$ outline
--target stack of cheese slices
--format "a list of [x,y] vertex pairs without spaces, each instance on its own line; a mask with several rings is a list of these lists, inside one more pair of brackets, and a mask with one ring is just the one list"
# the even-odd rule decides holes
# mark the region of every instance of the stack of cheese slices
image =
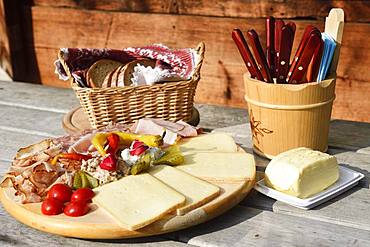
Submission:
[[184,215],[197,208],[215,199],[222,193],[216,183],[231,183],[251,181],[255,180],[255,163],[252,155],[239,151],[232,137],[226,134],[216,133],[181,140],[179,144],[185,159],[184,164],[176,167],[161,165],[152,167],[148,173],[126,177],[95,189],[96,195],[93,200],[96,204],[110,214],[120,226],[130,230],[136,230],[152,223],[170,214]]

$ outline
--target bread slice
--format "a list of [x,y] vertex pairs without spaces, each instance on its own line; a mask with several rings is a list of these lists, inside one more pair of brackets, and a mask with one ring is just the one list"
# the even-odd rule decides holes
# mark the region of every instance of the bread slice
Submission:
[[237,182],[250,180],[254,180],[256,171],[254,156],[250,154],[244,153],[231,153],[199,152],[201,153],[196,153],[184,155],[185,161],[183,165],[175,166],[179,169],[187,173],[200,178],[208,181],[223,182]]
[[117,87],[118,85],[118,78],[119,74],[123,71],[124,67],[124,65],[121,65],[115,69],[107,75],[104,81],[104,83],[107,83],[107,86],[110,87]]
[[122,83],[124,86],[128,86],[132,84],[131,78],[134,71],[135,66],[136,66],[139,64],[146,67],[150,66],[150,67],[154,68],[156,64],[156,60],[148,59],[139,59],[134,61],[133,61],[125,65],[123,73],[121,72],[120,76],[119,77],[119,86],[122,86]]
[[184,195],[186,199],[186,205],[177,209],[177,215],[184,215],[192,210],[205,204],[217,197],[220,193],[220,188],[203,180],[202,180],[173,167],[164,165],[159,165],[151,168],[149,171],[150,174],[177,191]]
[[91,65],[87,72],[86,77],[88,84],[92,87],[101,87],[104,82],[104,80],[109,73],[121,65],[123,64],[117,61],[106,59],[102,59],[97,61],[92,65]]
[[108,212],[117,222],[121,226],[130,230],[136,230],[152,223],[169,213],[184,205],[186,200],[184,196],[149,174],[144,172],[143,174],[127,176],[119,180],[99,187],[94,189],[95,195],[92,201]]

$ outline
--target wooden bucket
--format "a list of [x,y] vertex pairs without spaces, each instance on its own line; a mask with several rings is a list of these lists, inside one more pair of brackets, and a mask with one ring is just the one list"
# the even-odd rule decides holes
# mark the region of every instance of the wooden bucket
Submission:
[[325,152],[328,147],[328,134],[331,115],[332,105],[335,98],[335,76],[319,83],[315,82],[302,84],[277,84],[267,83],[253,79],[246,73],[244,75],[245,93],[245,100],[247,101],[253,142],[253,148],[256,153],[270,159],[282,152],[293,148],[302,147],[306,147]]

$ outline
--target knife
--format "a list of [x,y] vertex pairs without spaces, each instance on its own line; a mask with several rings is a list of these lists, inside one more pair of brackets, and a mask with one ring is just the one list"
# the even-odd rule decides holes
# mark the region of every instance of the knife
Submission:
[[[281,33],[283,26],[285,25],[283,20],[275,20],[274,33],[274,44],[275,52],[276,52],[278,52],[278,48],[280,47]],[[279,55],[276,53],[276,57]],[[276,65],[276,60],[275,63]]]
[[305,30],[303,36],[296,53],[293,60],[290,70],[288,74],[288,83],[296,84],[297,83],[301,83],[303,78],[307,71],[310,63],[315,53],[322,42],[321,38],[321,34],[319,30],[311,25],[308,25]]
[[275,59],[276,61],[275,54],[275,36],[275,21],[274,17],[269,16],[266,20],[266,57],[268,65],[270,69],[270,73],[272,77],[276,77],[275,74]]
[[321,41],[317,48],[316,48],[311,61],[308,68],[306,78],[308,83],[316,80],[320,67],[322,57],[323,53],[324,44],[322,38]]
[[276,71],[277,83],[286,83],[286,79],[289,69],[291,52],[293,44],[295,31],[295,26],[293,22],[294,28],[290,25],[285,25],[281,27],[280,36],[280,40],[279,45],[277,50],[276,63]]
[[265,56],[257,33],[254,29],[250,29],[247,33],[247,37],[252,49],[257,65],[265,81],[269,83],[273,83],[273,82]]
[[259,69],[258,68],[256,63],[242,33],[239,29],[235,28],[232,32],[232,37],[237,47],[246,66],[250,73],[252,78],[254,78],[263,81],[263,77]]

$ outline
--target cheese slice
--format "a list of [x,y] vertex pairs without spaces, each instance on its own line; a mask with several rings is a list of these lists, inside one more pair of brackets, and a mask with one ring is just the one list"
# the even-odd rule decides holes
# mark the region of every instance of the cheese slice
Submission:
[[190,174],[197,177],[210,181],[231,182],[236,181],[234,182],[249,180],[254,180],[256,171],[254,158],[253,155],[245,153],[227,153],[201,152],[197,153],[184,155],[185,160],[184,164],[176,167],[177,168]]
[[151,168],[149,171],[150,174],[177,191],[184,195],[186,199],[186,203],[184,207],[177,208],[177,215],[183,215],[192,210],[203,205],[212,200],[220,194],[220,188],[216,186],[205,181],[190,175],[180,170],[170,166],[159,165]]
[[187,138],[181,139],[178,144],[180,145],[180,150],[183,154],[203,152],[237,152],[238,148],[233,138],[229,135],[225,133],[212,133],[210,134],[206,134],[191,138]]
[[339,170],[337,161],[335,157],[321,152],[312,150],[308,148],[297,148],[282,153],[273,158],[266,168],[265,173],[265,183],[270,187],[285,193],[291,195],[301,198],[306,198],[322,191],[337,181],[339,177]]
[[93,200],[96,204],[106,210],[117,221],[120,226],[130,230],[135,230],[150,224],[164,216],[166,214],[185,204],[186,199],[183,195],[169,187],[154,177],[147,173],[142,174],[127,176],[115,182],[109,183],[93,190],[96,194]]

